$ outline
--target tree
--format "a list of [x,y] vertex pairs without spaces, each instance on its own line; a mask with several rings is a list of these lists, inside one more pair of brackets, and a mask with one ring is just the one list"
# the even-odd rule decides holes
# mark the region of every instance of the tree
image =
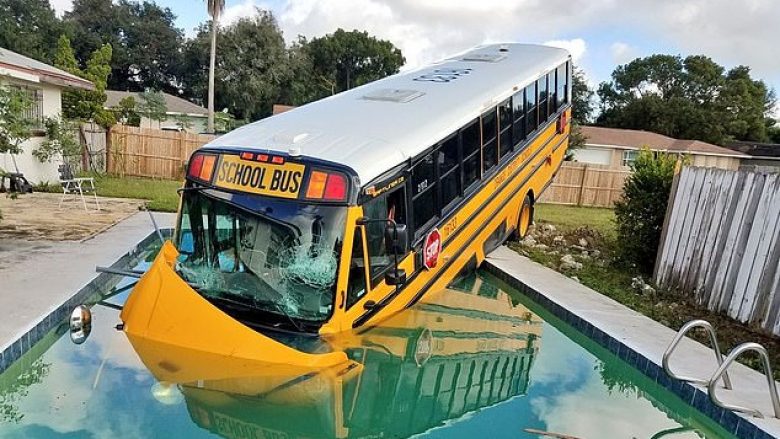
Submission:
[[112,110],[117,120],[124,125],[140,127],[141,118],[137,111],[137,104],[135,98],[132,96],[127,96],[119,101],[117,106],[113,107]]
[[0,153],[8,153],[12,155],[18,154],[22,152],[21,145],[30,137],[34,122],[27,114],[33,103],[25,91],[18,88],[0,85]]
[[51,7],[48,0],[0,0],[0,46],[7,49],[44,62],[51,62],[56,46],[57,38],[62,32],[62,24],[57,18],[54,11]]
[[[243,18],[230,25],[219,29],[220,51],[216,54],[215,75],[215,109],[226,109],[239,119],[252,120],[271,114],[272,105],[280,95],[280,88],[285,80],[287,71],[285,43],[276,21],[271,12],[257,9],[255,16]],[[186,44],[184,68],[188,71],[182,78],[184,86],[184,94],[189,97],[205,95],[208,85],[208,73],[206,68],[208,64],[210,33],[209,26],[203,24],[198,30],[197,36]]]
[[596,123],[605,126],[647,130],[678,138],[694,139],[722,145],[732,139],[764,141],[768,140],[766,119],[775,97],[762,81],[751,79],[748,67],[740,66],[725,73],[725,69],[704,55],[683,57],[670,55],[651,55],[617,67],[612,74],[612,80],[599,85],[598,93],[602,106],[602,111]]
[[389,41],[377,39],[366,32],[362,32],[355,30],[348,32],[339,28],[333,34],[329,34],[319,38],[315,38],[303,46],[312,63],[314,80],[319,82],[322,87],[321,95],[327,95],[343,91],[384,77],[398,72],[405,60],[400,50]]
[[208,109],[207,132],[214,133],[214,88],[215,74],[216,52],[216,44],[219,19],[225,8],[225,0],[206,0],[208,13],[211,16],[210,43],[209,77],[208,88]]
[[81,70],[77,61],[69,38],[64,34],[59,37],[57,44],[57,49],[54,56],[54,65],[59,68],[69,73],[78,75],[81,74]]
[[106,93],[107,82],[111,71],[112,47],[107,44],[93,52],[86,64],[86,68],[82,71],[75,63],[75,57],[68,38],[63,35],[58,42],[58,48],[54,58],[56,66],[92,82],[95,86],[95,90],[65,90],[62,94],[62,114],[64,119],[86,121],[93,121],[104,127],[109,127],[116,122],[112,112],[105,110],[104,105],[107,98]]
[[141,114],[150,120],[150,129],[151,127],[151,121],[156,121],[159,123],[167,118],[167,108],[164,96],[161,92],[149,89],[139,94],[139,102],[138,109]]
[[579,124],[585,124],[589,122],[594,108],[593,99],[595,93],[588,85],[583,71],[576,66],[573,66],[572,73],[572,119]]
[[63,19],[69,31],[74,46],[76,58],[83,62],[96,50],[108,43],[113,49],[108,87],[115,89],[138,91],[151,88],[174,92],[178,90],[178,77],[181,66],[181,50],[184,40],[183,31],[175,27],[176,16],[167,8],[163,8],[150,1],[137,2],[126,0],[121,0],[115,3],[111,0],[74,0],[72,10],[66,13]]
[[59,156],[64,158],[69,157],[78,156],[81,148],[80,144],[74,135],[77,131],[78,127],[73,121],[63,120],[56,118],[46,118],[44,124],[46,131],[46,140],[43,141],[40,146],[33,150],[32,153],[40,162],[48,162]]

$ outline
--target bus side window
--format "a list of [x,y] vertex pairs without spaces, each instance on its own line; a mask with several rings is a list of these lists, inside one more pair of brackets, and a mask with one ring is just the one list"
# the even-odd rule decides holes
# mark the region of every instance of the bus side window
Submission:
[[359,299],[365,295],[366,291],[366,279],[363,236],[361,227],[356,227],[353,242],[347,291],[346,304],[346,309],[351,308]]
[[499,159],[503,158],[513,149],[512,134],[512,102],[511,97],[499,105],[499,153]]
[[537,104],[537,95],[536,82],[534,82],[525,88],[525,94],[526,102],[525,106],[526,114],[526,125],[527,127],[526,134],[533,132],[538,127],[538,116],[536,102]]
[[[369,259],[369,272],[371,280],[371,288],[375,288],[381,282],[386,271],[394,266],[394,255],[387,252],[384,236],[386,223],[382,222],[371,222],[365,225],[366,240]],[[390,193],[376,198],[363,205],[364,215],[372,219],[385,219],[392,220],[399,224],[406,224],[405,199],[405,188],[401,187]]]
[[437,180],[435,170],[435,166],[434,154],[430,153],[417,162],[412,169],[412,180],[413,212],[415,233],[420,233],[426,230],[426,227],[438,214],[436,194],[437,188]]
[[463,162],[462,166],[463,178],[463,182],[462,186],[464,193],[476,182],[480,179],[480,127],[476,120],[460,131]]
[[513,128],[513,141],[517,150],[519,145],[525,140],[525,89],[523,89],[514,94],[512,98],[513,112],[514,121]]
[[442,143],[436,152],[439,171],[441,190],[441,204],[444,211],[461,195],[459,158],[458,137],[454,135]]
[[498,163],[497,139],[497,123],[496,110],[494,107],[493,109],[485,113],[481,116],[482,136],[482,150],[483,174],[485,174]]

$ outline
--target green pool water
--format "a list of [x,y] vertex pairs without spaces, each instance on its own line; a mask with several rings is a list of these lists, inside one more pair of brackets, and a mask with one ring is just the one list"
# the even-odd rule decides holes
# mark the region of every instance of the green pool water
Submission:
[[[214,387],[196,380],[189,385],[161,385],[148,370],[122,332],[115,329],[119,311],[109,305],[121,305],[127,297],[132,279],[124,279],[108,292],[107,304],[93,306],[94,330],[85,344],[71,344],[64,325],[55,329],[0,377],[0,436],[25,438],[76,437],[115,438],[157,437],[168,438],[224,437],[235,438],[361,437],[383,438],[419,436],[439,438],[539,438],[534,430],[585,439],[616,438],[731,438],[721,428],[679,399],[519,294],[488,275],[480,273],[458,282],[448,294],[482,303],[509,297],[515,310],[503,316],[488,310],[471,310],[438,303],[419,303],[412,312],[422,313],[438,324],[436,331],[382,326],[366,331],[361,347],[349,350],[348,355],[363,368],[326,381],[314,374],[298,376],[274,386],[253,387],[251,378]],[[394,345],[408,346],[400,355]],[[464,323],[472,332],[462,331]]]

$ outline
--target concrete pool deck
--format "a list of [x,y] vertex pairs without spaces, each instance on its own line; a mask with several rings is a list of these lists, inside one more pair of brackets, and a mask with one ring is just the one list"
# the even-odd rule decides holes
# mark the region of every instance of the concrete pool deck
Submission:
[[[705,387],[675,380],[668,377],[661,367],[663,353],[675,335],[675,331],[583,285],[568,277],[536,263],[505,246],[493,251],[487,260],[486,269],[514,287],[520,290],[565,321],[617,355],[661,385],[672,391],[687,403],[699,410],[740,438],[780,437],[780,420],[774,417],[765,375],[735,362],[728,370],[734,390],[719,389],[718,396],[723,402],[757,409],[765,415],[763,419],[724,410],[711,403]],[[707,347],[686,337],[674,352],[670,367],[678,374],[708,379],[717,367],[713,351]]]
[[[4,310],[4,316],[0,321],[0,371],[38,340],[38,326],[47,331],[53,326],[40,324],[45,320],[57,317],[54,311],[59,311],[98,276],[95,270],[96,266],[110,266],[125,256],[153,232],[154,228],[147,212],[138,212],[99,234],[83,241],[31,241],[8,239],[0,240],[0,309]],[[171,228],[175,220],[175,214],[154,213],[159,228]]]

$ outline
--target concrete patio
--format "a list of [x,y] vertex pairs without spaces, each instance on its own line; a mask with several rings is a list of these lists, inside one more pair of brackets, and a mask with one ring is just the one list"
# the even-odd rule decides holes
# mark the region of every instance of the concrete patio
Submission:
[[[51,315],[97,276],[95,266],[110,266],[125,255],[155,230],[147,212],[139,212],[135,206],[135,213],[114,225],[104,226],[102,232],[80,241],[59,241],[63,234],[53,234],[54,240],[47,240],[37,234],[34,240],[11,238],[5,233],[0,233],[0,309],[6,310],[4,318],[0,320],[0,353],[18,340],[24,340],[35,326]],[[169,228],[173,226],[175,214],[154,214],[160,228]],[[28,339],[28,347],[34,340]],[[71,227],[66,223],[60,227]],[[4,217],[7,211],[3,209]]]

